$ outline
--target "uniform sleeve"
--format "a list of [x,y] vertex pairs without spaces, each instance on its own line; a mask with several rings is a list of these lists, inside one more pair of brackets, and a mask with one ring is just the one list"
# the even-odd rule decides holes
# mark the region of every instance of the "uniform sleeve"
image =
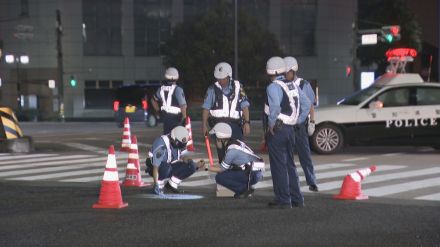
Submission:
[[162,87],[159,87],[154,95],[155,96],[153,96],[156,101],[161,102],[162,101],[161,98],[160,94],[161,88]]
[[227,170],[230,169],[232,164],[233,164],[234,154],[233,150],[227,150],[224,158],[221,164],[220,165],[223,170]]
[[167,161],[167,155],[168,157],[167,150],[167,149],[164,142],[163,142],[161,138],[159,138],[154,141],[152,148],[153,157],[152,162],[153,166],[158,167],[160,166],[162,162]]
[[202,105],[202,108],[209,110],[212,108],[214,101],[214,95],[215,97],[214,89],[211,85],[207,90],[205,97],[204,102]]
[[268,125],[272,128],[275,124],[277,118],[281,111],[281,102],[283,94],[282,95],[281,87],[275,84],[276,83],[272,83],[267,87],[266,91],[268,99],[269,108]]
[[306,119],[309,114],[312,103],[311,102],[306,95],[302,90],[298,90],[299,94],[300,107],[300,111],[298,119],[298,123],[303,123]]
[[310,83],[311,82],[306,82],[304,86],[304,92],[307,96],[310,101],[313,105],[317,102],[315,102],[316,97],[315,99],[315,94]]
[[176,87],[175,91],[175,95],[177,99],[179,106],[182,106],[187,104],[186,101],[183,89],[182,88],[178,86],[179,87]]

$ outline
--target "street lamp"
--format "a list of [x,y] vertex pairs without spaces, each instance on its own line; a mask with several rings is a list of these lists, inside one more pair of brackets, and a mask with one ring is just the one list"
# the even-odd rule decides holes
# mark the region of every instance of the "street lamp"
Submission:
[[20,111],[22,107],[21,94],[21,90],[20,71],[19,73],[20,68],[20,64],[28,64],[29,62],[29,56],[25,55],[22,55],[18,56],[11,54],[9,54],[5,56],[5,59],[6,63],[11,64],[15,63],[16,64],[17,78],[17,100],[18,108]]

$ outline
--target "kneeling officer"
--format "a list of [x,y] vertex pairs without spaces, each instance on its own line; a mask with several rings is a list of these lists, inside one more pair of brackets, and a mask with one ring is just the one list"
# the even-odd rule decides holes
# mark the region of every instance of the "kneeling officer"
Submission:
[[231,139],[232,133],[231,127],[228,124],[220,122],[222,123],[217,123],[209,133],[210,134],[216,134],[217,146],[222,146],[226,149],[224,160],[220,163],[220,167],[216,166],[210,167],[208,169],[209,171],[218,173],[215,178],[217,183],[231,190],[235,193],[234,198],[245,198],[252,195],[254,191],[253,186],[264,178],[262,172],[264,168],[264,161],[258,156],[243,142],[239,140]]
[[167,135],[163,135],[155,139],[153,143],[152,150],[149,154],[150,158],[147,158],[147,168],[146,172],[152,176],[154,180],[154,194],[162,194],[164,188],[173,193],[183,193],[183,190],[179,190],[178,187],[182,180],[190,176],[201,167],[204,167],[204,161],[202,160],[197,163],[190,159],[181,156],[182,151],[186,149],[186,144],[189,138],[188,130],[181,126],[177,126],[171,130],[171,132]]

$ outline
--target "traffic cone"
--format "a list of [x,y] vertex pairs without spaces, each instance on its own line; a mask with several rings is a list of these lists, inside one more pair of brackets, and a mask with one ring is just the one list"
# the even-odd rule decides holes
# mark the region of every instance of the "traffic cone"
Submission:
[[339,194],[334,196],[333,198],[335,199],[348,200],[361,200],[368,199],[368,196],[364,195],[363,194],[361,188],[361,181],[367,176],[373,172],[376,171],[376,166],[371,166],[371,167],[359,170],[353,173],[349,174],[345,177]]
[[268,151],[268,150],[266,142],[265,142],[261,143],[261,144],[259,148],[259,151],[262,153],[267,153]]
[[128,160],[126,170],[125,179],[122,185],[126,187],[143,187],[151,185],[147,183],[143,183],[140,171],[140,167],[138,151],[137,139],[135,135],[131,136],[132,141],[130,151],[128,156]]
[[186,123],[185,127],[187,130],[189,134],[189,139],[186,146],[186,150],[191,151],[195,151],[194,147],[193,142],[192,134],[191,121],[189,116],[188,115],[186,119]]
[[124,121],[124,127],[122,139],[121,147],[120,151],[124,152],[128,152],[130,151],[131,139],[131,135],[129,119],[127,116]]
[[93,208],[120,208],[127,207],[129,203],[124,203],[122,200],[121,189],[120,189],[118,173],[115,155],[114,146],[110,145],[108,153],[108,157],[102,182],[101,185],[99,200],[97,203],[93,204]]

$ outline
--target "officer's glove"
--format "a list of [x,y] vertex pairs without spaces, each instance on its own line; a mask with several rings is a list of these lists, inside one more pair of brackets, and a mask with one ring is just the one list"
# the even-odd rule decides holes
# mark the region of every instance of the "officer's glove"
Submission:
[[154,184],[153,191],[154,194],[158,195],[162,195],[163,193],[163,192],[160,188],[158,184]]
[[310,121],[308,124],[308,129],[307,127],[308,133],[309,134],[307,135],[312,136],[315,130],[315,125],[314,121]]

